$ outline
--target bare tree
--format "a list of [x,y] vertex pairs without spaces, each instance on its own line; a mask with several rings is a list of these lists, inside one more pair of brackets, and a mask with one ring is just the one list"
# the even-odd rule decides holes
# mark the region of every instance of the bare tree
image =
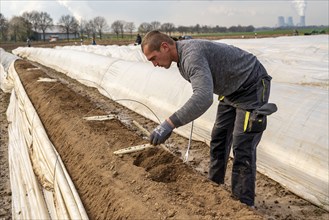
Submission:
[[217,25],[216,27],[215,25],[215,32],[218,32],[223,33],[227,32],[227,27],[221,27]]
[[254,32],[255,31],[255,27],[251,25],[250,25],[246,27],[245,26],[245,31],[248,32]]
[[211,33],[211,27],[206,25],[202,25],[204,26],[201,26],[201,32],[204,33]]
[[94,39],[96,35],[96,28],[94,23],[93,20],[89,20],[86,24],[86,26],[85,26],[88,38],[90,38],[90,36],[91,34]]
[[189,28],[185,26],[179,26],[178,25],[177,30],[181,35],[184,35],[184,32],[186,34],[187,33]]
[[80,37],[82,39],[83,39],[85,34],[88,34],[88,29],[87,31],[88,27],[88,23],[87,21],[82,19],[79,25]]
[[132,39],[132,33],[136,28],[133,22],[126,22],[124,26],[125,31],[130,33]]
[[78,22],[74,16],[68,15],[64,15],[60,17],[58,24],[61,28],[62,30],[66,32],[67,36],[67,41],[69,41],[69,34],[74,32],[78,26]]
[[120,29],[121,37],[122,39],[124,36],[124,26],[126,22],[125,21],[121,21]]
[[22,15],[23,19],[24,18],[31,23],[33,31],[37,31],[40,20],[40,13],[37,11],[33,11],[31,12],[24,12]]
[[75,38],[77,38],[77,36],[79,33],[79,24],[77,20],[76,21],[72,26],[71,32],[75,35]]
[[41,16],[39,12],[35,11],[30,12],[31,14],[30,22],[32,23],[32,27],[34,31],[37,31],[38,29],[41,18],[39,17]]
[[32,30],[33,26],[32,21],[33,21],[33,17],[32,13],[28,12],[24,12],[22,15],[22,16],[25,20],[26,25],[27,29],[27,34],[28,38],[31,38],[33,35]]
[[9,22],[9,32],[11,36],[14,40],[16,43],[19,39],[19,41],[25,41],[27,37],[26,32],[27,34],[27,31],[26,22],[24,18],[20,16],[14,16]]
[[140,25],[138,29],[138,30],[140,33],[144,33],[144,34],[152,30],[152,25],[150,23],[144,22],[141,24]]
[[0,13],[0,40],[7,40],[7,37],[9,25],[8,20],[4,17],[2,13]]
[[118,21],[113,22],[111,26],[111,28],[113,31],[117,36],[118,39],[118,35],[121,33],[123,39],[123,29],[124,25],[123,21],[116,20]]
[[193,31],[197,33],[200,33],[200,26],[201,25],[197,24],[193,27]]
[[237,26],[232,26],[228,28],[228,31],[231,32],[237,32],[237,31],[239,27]]
[[172,35],[171,34],[175,29],[175,25],[172,23],[165,23],[161,25],[161,29],[162,31],[167,33],[168,35]]
[[93,19],[96,30],[100,37],[100,39],[102,39],[102,35],[105,30],[108,29],[108,25],[104,17],[101,17],[99,16]]
[[53,20],[47,12],[40,12],[39,16],[38,27],[41,31],[42,29],[43,35],[43,39],[45,42],[45,31],[49,28],[51,29],[53,25]]
[[152,30],[159,30],[161,26],[161,23],[157,21],[153,21],[150,23],[152,27]]

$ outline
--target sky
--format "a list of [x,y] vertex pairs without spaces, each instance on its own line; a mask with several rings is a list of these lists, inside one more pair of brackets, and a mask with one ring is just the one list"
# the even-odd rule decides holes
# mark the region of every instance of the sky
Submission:
[[60,17],[68,14],[74,16],[79,20],[83,19],[88,20],[98,16],[101,16],[105,18],[109,26],[116,20],[122,20],[128,22],[134,22],[136,28],[143,22],[159,21],[161,24],[166,23],[173,23],[176,27],[180,25],[188,26],[196,24],[214,26],[222,26],[227,27],[240,25],[245,26],[252,25],[255,27],[275,27],[278,23],[278,16],[282,16],[286,19],[291,16],[295,25],[299,23],[300,15],[305,15],[305,21],[306,25],[329,25],[328,9],[329,5],[328,0],[255,0],[251,1],[247,0],[232,1],[214,0],[193,0],[189,1],[181,0],[148,0],[144,1],[134,0],[129,1],[125,0],[118,1],[110,0],[39,0],[35,1],[31,0],[27,1],[23,0],[0,0],[0,11],[8,20],[14,16],[20,15],[24,12],[29,12],[33,10],[47,12],[53,19],[54,23],[57,23]]

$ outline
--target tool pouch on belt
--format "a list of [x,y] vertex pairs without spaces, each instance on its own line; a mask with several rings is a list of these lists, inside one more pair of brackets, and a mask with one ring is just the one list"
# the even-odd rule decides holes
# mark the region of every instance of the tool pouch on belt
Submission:
[[266,103],[266,104],[257,109],[254,110],[250,112],[251,111],[246,111],[244,125],[244,132],[249,133],[257,133],[261,132],[265,130],[267,125],[267,115],[269,115],[277,111],[277,107],[275,104],[271,103]]
[[264,131],[266,128],[267,123],[267,119],[265,115],[262,115],[258,114],[254,111],[252,112],[246,111],[244,126],[244,132],[249,133],[258,133]]

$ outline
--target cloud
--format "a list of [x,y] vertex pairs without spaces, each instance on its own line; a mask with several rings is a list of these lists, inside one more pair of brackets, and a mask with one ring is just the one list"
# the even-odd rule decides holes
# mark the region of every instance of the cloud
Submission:
[[[306,8],[306,1],[300,0],[269,1],[265,0],[260,1],[256,0],[212,1],[201,0],[193,1],[180,1],[168,0],[146,1],[132,0],[128,1],[100,0],[0,0],[0,12],[8,19],[14,15],[19,16],[24,12],[34,10],[48,12],[55,22],[63,15],[74,15],[80,22],[80,19],[89,20],[97,16],[101,16],[105,18],[109,25],[116,20],[123,20],[131,22],[135,22],[136,26],[143,22],[159,21],[162,23],[171,22],[177,25],[193,25],[197,24],[204,25],[217,25],[224,26],[239,25],[270,26],[275,25],[278,16],[290,16],[296,11],[295,4],[299,5],[299,8]],[[307,2],[307,18],[308,24],[319,25],[328,25],[328,1],[316,0]]]
[[15,3],[11,5],[11,6],[14,10],[19,12],[19,15],[21,15],[25,12],[30,12],[34,10],[38,11],[42,10],[42,4],[39,3],[41,2],[35,1],[29,1],[24,4],[19,4]]
[[238,10],[236,9],[231,8],[229,9],[225,7],[214,7],[210,6],[210,8],[209,6],[206,13],[215,14],[213,15],[229,16],[236,16],[234,15],[238,14]]

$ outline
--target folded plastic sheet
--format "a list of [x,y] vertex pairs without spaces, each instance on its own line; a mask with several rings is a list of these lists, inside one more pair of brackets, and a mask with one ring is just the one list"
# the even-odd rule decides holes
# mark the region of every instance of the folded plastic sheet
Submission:
[[[271,46],[270,50],[275,51],[276,56],[263,58],[267,55],[262,48],[258,48],[259,52],[270,71],[271,76],[273,71],[280,68],[279,64],[285,63],[283,73],[275,72],[280,77],[273,77],[270,101],[278,105],[279,111],[269,117],[268,127],[258,148],[258,170],[286,187],[296,194],[327,210],[329,210],[328,135],[328,89],[321,87],[303,86],[303,82],[309,84],[328,81],[322,77],[328,73],[328,60],[323,60],[323,57],[328,57],[328,50],[324,51],[325,44],[328,48],[328,38],[319,37],[301,38],[300,45],[295,43],[289,47],[288,39],[284,39],[285,44],[281,45],[290,53],[278,55],[281,48],[279,39],[266,39]],[[191,85],[180,76],[177,67],[173,66],[168,70],[153,67],[151,63],[137,62],[75,50],[65,49],[17,48],[14,53],[53,68],[64,73],[86,85],[96,87],[101,93],[146,117],[158,122],[158,118],[162,121],[186,102],[192,93]],[[193,138],[209,143],[211,131],[214,122],[218,104],[217,97],[214,95],[214,102],[210,109],[194,122]],[[303,62],[285,62],[285,57],[295,54],[294,48]],[[188,138],[190,133],[190,126],[186,125],[174,131]],[[304,44],[309,48],[320,48],[313,51],[312,62],[308,63],[309,50],[302,49]],[[298,68],[298,73],[294,71],[295,80],[289,76],[285,79],[285,73]],[[289,41],[294,42],[297,38],[291,37]],[[316,62],[316,56],[320,57],[320,62]],[[156,116],[147,108],[147,106],[155,112]],[[245,41],[241,40],[240,44],[243,45]],[[250,45],[245,46],[253,47],[249,40]]]
[[[2,83],[10,82],[11,90],[10,104],[7,111],[9,142],[8,147],[10,178],[12,194],[12,213],[13,219],[88,219],[87,215],[77,192],[58,154],[50,141],[36,112],[26,93],[14,68],[14,59],[13,59],[6,73],[7,81]],[[8,53],[2,53],[1,56],[12,56]],[[2,71],[4,69],[1,63]]]
[[10,66],[16,59],[20,59],[18,56],[8,53],[4,50],[1,47],[0,49],[0,87],[3,91],[7,93],[11,92],[11,91],[13,87],[13,81],[7,73]]

